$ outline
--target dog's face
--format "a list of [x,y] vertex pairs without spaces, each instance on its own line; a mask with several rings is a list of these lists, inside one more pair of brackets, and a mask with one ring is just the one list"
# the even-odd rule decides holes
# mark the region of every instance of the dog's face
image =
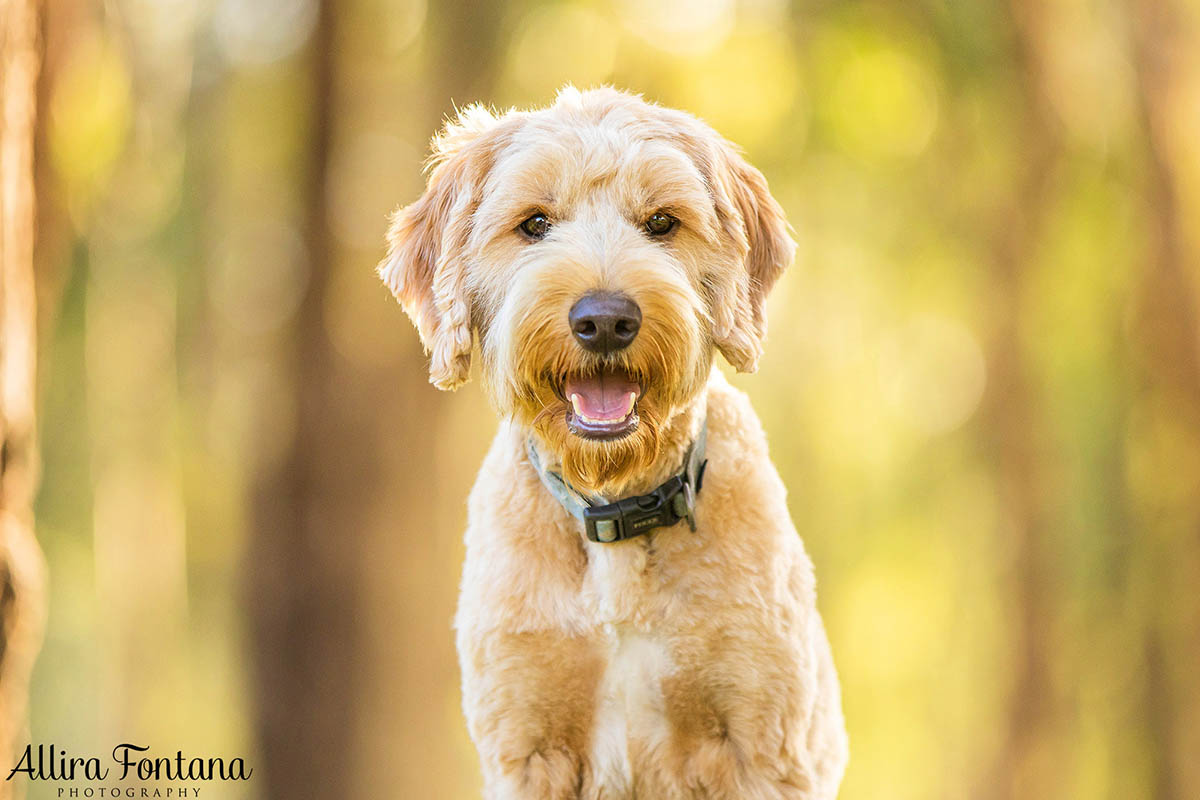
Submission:
[[716,346],[738,370],[753,370],[762,351],[765,295],[794,254],[786,223],[761,174],[744,162],[731,145],[695,118],[607,88],[580,93],[568,88],[549,109],[494,116],[478,106],[467,109],[434,140],[433,167],[425,195],[396,214],[389,236],[390,250],[378,271],[415,323],[431,356],[431,382],[451,390],[467,380],[474,341],[478,340],[487,392],[500,412],[528,425],[561,459],[565,478],[579,487],[596,490],[623,485],[653,464],[665,426],[703,390]]

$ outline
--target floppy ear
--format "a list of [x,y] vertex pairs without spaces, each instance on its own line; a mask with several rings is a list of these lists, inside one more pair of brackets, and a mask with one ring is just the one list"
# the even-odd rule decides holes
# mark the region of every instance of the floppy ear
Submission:
[[496,119],[480,105],[466,108],[455,122],[451,122],[433,139],[431,167],[426,191],[416,202],[395,212],[387,235],[389,251],[376,270],[416,326],[425,351],[430,354],[430,382],[442,390],[453,390],[468,380],[473,343],[470,299],[466,287],[467,264],[466,247],[481,188],[494,156],[483,135],[496,124]]
[[761,355],[767,328],[765,313],[766,296],[794,256],[795,248],[783,210],[770,193],[763,174],[746,162],[730,143],[720,140],[711,158],[710,175],[718,217],[726,236],[732,241],[735,255],[732,263],[722,265],[710,276],[713,299],[714,341],[728,362],[741,372],[753,372]]

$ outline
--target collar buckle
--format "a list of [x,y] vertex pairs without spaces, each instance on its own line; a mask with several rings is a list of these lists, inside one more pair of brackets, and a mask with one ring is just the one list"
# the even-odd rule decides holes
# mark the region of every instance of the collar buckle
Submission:
[[687,520],[691,529],[695,530],[694,510],[695,494],[689,483],[681,475],[676,475],[650,493],[626,498],[613,503],[583,508],[583,518],[587,538],[592,542],[610,543],[637,536],[659,527],[670,527],[682,520]]

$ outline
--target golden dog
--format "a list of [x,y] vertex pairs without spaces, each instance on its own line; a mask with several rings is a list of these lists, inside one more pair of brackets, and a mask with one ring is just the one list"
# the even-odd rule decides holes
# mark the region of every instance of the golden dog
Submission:
[[426,194],[395,215],[380,275],[413,320],[430,355],[431,382],[446,390],[466,382],[477,343],[488,394],[503,420],[470,497],[466,560],[456,621],[466,719],[480,755],[488,800],[735,798],[739,800],[834,798],[848,757],[838,682],[815,598],[813,568],[786,510],[784,488],[769,458],[764,433],[748,402],[713,366],[714,348],[741,372],[755,369],[765,333],[764,298],[795,252],[786,222],[764,179],[730,144],[696,118],[609,88],[582,92],[567,87],[549,109],[493,115],[480,106],[468,108],[436,137]]

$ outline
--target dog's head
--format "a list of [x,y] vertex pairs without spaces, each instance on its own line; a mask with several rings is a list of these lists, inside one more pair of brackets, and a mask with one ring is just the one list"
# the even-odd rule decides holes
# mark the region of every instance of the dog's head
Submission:
[[566,88],[549,109],[496,116],[479,106],[466,109],[434,139],[428,189],[420,199],[396,213],[389,235],[390,249],[378,271],[414,322],[431,357],[430,380],[441,389],[454,389],[466,381],[476,338],[488,393],[500,411],[529,426],[561,459],[565,477],[583,489],[617,486],[651,467],[665,425],[703,391],[715,346],[738,371],[753,371],[763,348],[765,296],[795,252],[782,211],[768,191],[766,181],[729,143],[696,118],[608,88],[583,92]]

